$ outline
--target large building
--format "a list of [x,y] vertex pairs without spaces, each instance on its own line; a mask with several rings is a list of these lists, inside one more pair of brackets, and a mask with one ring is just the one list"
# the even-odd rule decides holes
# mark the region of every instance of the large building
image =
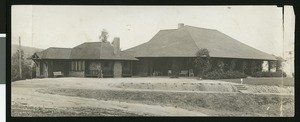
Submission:
[[[276,60],[276,57],[256,49],[238,41],[217,30],[195,27],[186,25],[179,23],[177,29],[160,30],[151,40],[147,42],[132,48],[125,50],[125,52],[131,53],[135,57],[139,59],[139,61],[133,63],[133,75],[142,76],[151,76],[152,74],[166,76],[170,71],[174,70],[174,66],[179,66],[179,71],[192,71],[196,74],[199,72],[195,69],[195,65],[194,61],[196,57],[196,52],[202,49],[207,49],[212,60],[213,67],[217,67],[219,63],[224,64],[225,70],[235,70],[243,72],[250,74],[256,71],[262,71],[262,61],[268,62]],[[235,64],[235,66],[228,66],[232,64]],[[270,72],[270,64],[269,67]],[[256,66],[257,68],[253,68]]]
[[73,48],[61,48],[51,47],[40,52],[34,53],[30,58],[35,62],[37,66],[36,71],[36,77],[53,77],[54,72],[60,72],[64,75],[62,76],[81,77],[98,76],[98,72],[99,72],[97,68],[101,68],[104,77],[123,77],[132,75],[132,61],[137,60],[137,59],[127,53],[120,50],[120,39],[116,37],[112,43],[106,42],[87,42],[79,45]]
[[97,67],[101,67],[104,77],[110,77],[133,76],[150,76],[154,75],[165,76],[175,72],[180,73],[182,72],[188,74],[198,74],[194,61],[196,57],[196,53],[201,49],[207,49],[211,58],[211,63],[213,68],[217,68],[221,65],[225,71],[231,70],[243,72],[248,75],[250,75],[257,71],[263,71],[263,67],[262,64],[267,63],[267,70],[271,71],[270,61],[277,61],[276,57],[256,49],[238,41],[217,30],[195,27],[182,24],[178,24],[178,28],[176,29],[160,30],[150,41],[124,51],[120,51],[120,42],[119,38],[115,38],[111,45],[109,42],[87,42],[72,48],[49,48],[40,52],[35,53],[31,58],[37,65],[36,75],[44,77],[52,77],[54,72],[62,72],[65,76],[80,77],[97,76]]

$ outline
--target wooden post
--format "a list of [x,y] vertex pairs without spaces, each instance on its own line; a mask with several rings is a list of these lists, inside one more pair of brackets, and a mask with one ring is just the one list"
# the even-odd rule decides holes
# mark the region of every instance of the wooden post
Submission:
[[130,61],[130,66],[131,72],[131,76],[133,76],[133,63],[132,62],[134,61]]
[[21,38],[19,35],[19,76],[21,80],[22,78],[22,64],[21,66],[22,58],[21,60],[22,55],[21,44]]
[[270,67],[271,64],[270,61],[266,61],[268,62],[268,71],[269,73],[271,69],[271,65]]

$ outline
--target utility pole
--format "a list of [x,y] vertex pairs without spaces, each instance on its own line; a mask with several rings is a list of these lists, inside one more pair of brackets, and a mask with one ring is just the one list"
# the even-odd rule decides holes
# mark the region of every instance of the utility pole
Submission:
[[21,38],[19,35],[19,71],[20,79],[22,79],[22,67],[21,62],[22,58],[21,60],[22,53],[21,46]]

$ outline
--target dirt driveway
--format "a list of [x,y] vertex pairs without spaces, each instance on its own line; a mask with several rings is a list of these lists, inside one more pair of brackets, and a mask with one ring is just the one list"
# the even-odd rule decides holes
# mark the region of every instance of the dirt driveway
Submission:
[[[108,100],[100,100],[89,98],[85,98],[68,96],[52,94],[46,94],[37,91],[44,89],[62,88],[83,89],[115,89],[108,85],[123,82],[148,82],[149,78],[138,78],[140,79],[132,78],[116,78],[112,79],[78,78],[46,78],[44,79],[38,79],[18,81],[12,83],[12,116],[103,116],[107,115],[114,116],[138,116],[142,115],[147,116],[205,116],[207,115],[197,111],[189,110],[177,107],[154,105],[141,104],[116,101]],[[178,81],[172,81],[175,82],[180,82],[180,78]],[[62,114],[56,114],[58,113],[64,113]]]
[[251,93],[240,93],[236,91],[234,87],[236,83],[227,82],[215,80],[200,80],[184,78],[173,79],[169,78],[106,78],[102,79],[92,78],[51,78],[37,79],[18,81],[12,83],[12,116],[279,116],[281,105],[284,116],[294,116],[294,87],[264,86],[244,85]]

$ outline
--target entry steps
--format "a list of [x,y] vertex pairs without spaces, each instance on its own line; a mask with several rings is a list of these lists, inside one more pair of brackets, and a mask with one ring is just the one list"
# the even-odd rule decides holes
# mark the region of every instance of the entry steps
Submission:
[[238,92],[243,93],[250,93],[247,89],[243,84],[234,84],[234,86]]

